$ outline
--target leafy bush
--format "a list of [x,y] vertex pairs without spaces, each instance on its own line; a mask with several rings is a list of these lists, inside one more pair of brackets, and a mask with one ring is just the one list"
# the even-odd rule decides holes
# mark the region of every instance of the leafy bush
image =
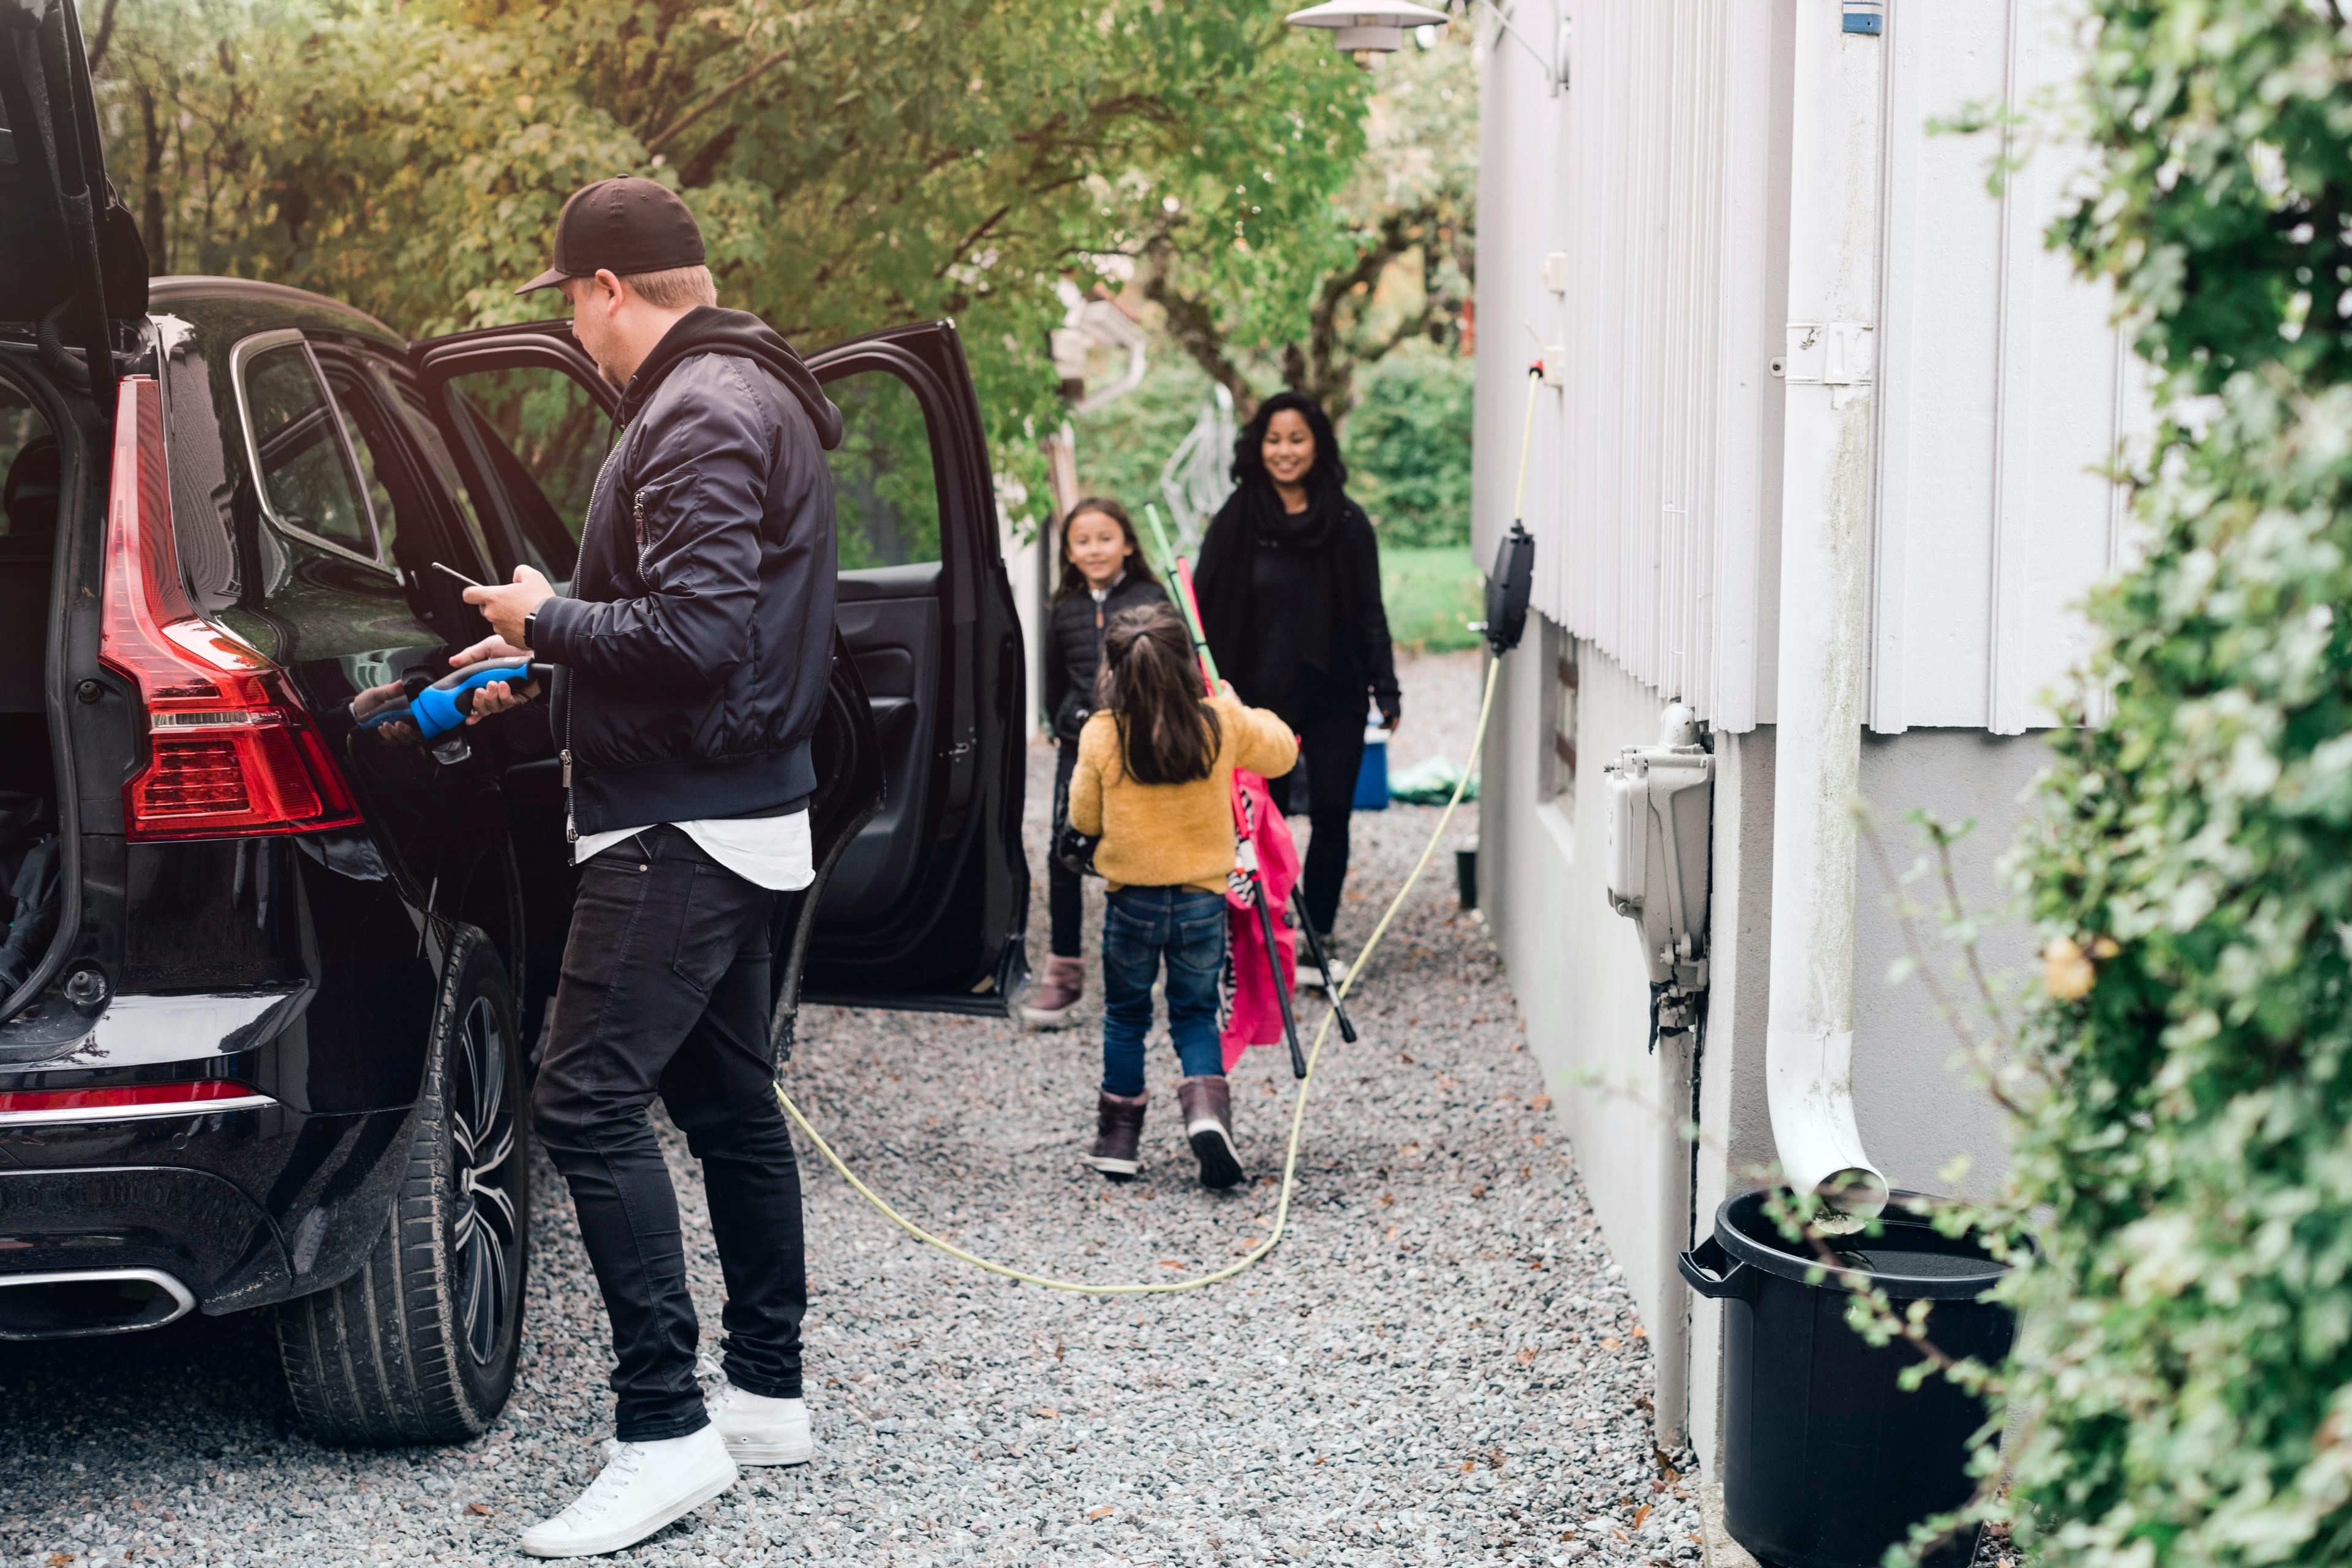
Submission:
[[2020,1536],[2045,1562],[2111,1568],[2352,1562],[2352,338],[2347,338],[2347,195],[2352,195],[2352,44],[2334,0],[2095,0],[2085,103],[2097,184],[2053,233],[2086,268],[2113,279],[2168,405],[2198,415],[2164,425],[2136,498],[2148,548],[2143,565],[2093,597],[2102,643],[2091,680],[2112,705],[2105,722],[2062,731],[2042,813],[2015,854],[2046,948],[2049,987],[2029,1023],[2022,1071],[2042,1084],[2022,1101],[2012,1201],[2041,1216],[2042,1258],[2012,1281],[2025,1325],[2009,1385],[2025,1425],[2011,1457]]
[[1469,359],[1426,346],[1397,350],[1365,376],[1359,404],[1347,419],[1341,441],[1351,469],[1350,488],[1380,530],[1382,544],[1411,546],[1467,545],[1470,536],[1473,363]]

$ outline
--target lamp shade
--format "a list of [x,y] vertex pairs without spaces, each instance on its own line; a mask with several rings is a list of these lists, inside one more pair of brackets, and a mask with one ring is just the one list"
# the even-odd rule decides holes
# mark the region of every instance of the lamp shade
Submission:
[[1289,26],[1333,30],[1335,46],[1343,52],[1392,51],[1402,47],[1406,28],[1445,24],[1449,19],[1445,12],[1400,0],[1328,0],[1323,3],[1287,15]]

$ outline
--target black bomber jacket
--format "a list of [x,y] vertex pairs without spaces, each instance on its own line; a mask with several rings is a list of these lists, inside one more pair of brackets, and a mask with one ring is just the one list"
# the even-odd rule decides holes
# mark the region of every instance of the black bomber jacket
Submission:
[[831,676],[836,556],[832,478],[822,453],[841,440],[841,416],[789,343],[753,315],[705,307],[682,317],[636,371],[615,414],[621,430],[593,491],[569,596],[549,600],[535,613],[533,652],[556,665],[552,720],[570,789],[570,836],[667,822],[769,815],[814,792],[811,742]]
[[1044,668],[1045,682],[1045,705],[1055,739],[1074,745],[1094,707],[1097,671],[1100,666],[1105,628],[1111,616],[1144,604],[1169,602],[1161,585],[1130,572],[1110,589],[1106,598],[1098,606],[1089,591],[1082,588],[1056,599],[1051,606],[1045,637]]

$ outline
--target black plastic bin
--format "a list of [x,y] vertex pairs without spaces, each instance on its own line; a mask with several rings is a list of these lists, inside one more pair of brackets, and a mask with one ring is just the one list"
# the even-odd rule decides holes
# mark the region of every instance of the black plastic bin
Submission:
[[[1822,1237],[1840,1263],[1813,1286],[1806,1276],[1824,1261],[1818,1251],[1786,1239],[1765,1212],[1762,1191],[1728,1198],[1717,1211],[1714,1236],[1679,1258],[1681,1274],[1697,1293],[1725,1301],[1725,1525],[1732,1537],[1769,1568],[1871,1568],[1919,1521],[1963,1504],[1975,1487],[1966,1469],[1968,1440],[1987,1418],[1983,1403],[1938,1375],[1906,1393],[1897,1379],[1921,1354],[1902,1339],[1874,1349],[1845,1323],[1848,1292],[1875,1284],[1901,1309],[1914,1300],[1932,1300],[1925,1332],[1946,1353],[1996,1363],[2009,1352],[2015,1323],[2008,1307],[1978,1300],[2006,1270],[1969,1240],[1937,1235],[1910,1194],[1894,1194],[1879,1236]],[[1933,1568],[1961,1568],[1972,1559],[1976,1531],[1964,1530],[1924,1560]]]

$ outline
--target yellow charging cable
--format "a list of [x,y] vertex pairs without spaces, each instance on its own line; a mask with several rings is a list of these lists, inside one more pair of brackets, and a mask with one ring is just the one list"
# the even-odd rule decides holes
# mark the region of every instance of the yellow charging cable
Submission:
[[[778,1084],[776,1092],[784,1110],[851,1187],[896,1226],[926,1245],[989,1273],[1056,1290],[1103,1296],[1167,1294],[1202,1288],[1235,1277],[1269,1255],[1281,1241],[1286,1226],[1307,1096],[1318,1060],[1337,1011],[1328,1007],[1307,1055],[1307,1073],[1297,1086],[1275,1222],[1266,1238],[1234,1263],[1209,1273],[1181,1280],[1118,1284],[1098,1284],[1040,1276],[984,1258],[935,1235],[908,1218],[866,1185],[843,1161]],[[1501,664],[1496,659],[1488,667],[1471,755],[1426,847],[1338,988],[1338,998],[1343,1002],[1437,850],[1465,789],[1483,745]]]

